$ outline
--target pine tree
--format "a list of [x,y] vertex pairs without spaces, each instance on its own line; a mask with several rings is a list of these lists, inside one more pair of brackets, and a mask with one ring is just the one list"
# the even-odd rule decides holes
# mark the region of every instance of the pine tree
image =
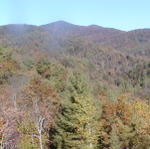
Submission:
[[62,103],[60,107],[58,115],[58,119],[56,122],[54,129],[55,129],[55,133],[53,137],[54,147],[52,148],[63,149],[92,149],[96,148],[97,140],[96,129],[97,127],[95,118],[96,112],[96,107],[95,109],[93,98],[89,95],[88,91],[89,91],[88,87],[87,82],[79,73],[71,73],[69,77],[68,78],[68,83]]

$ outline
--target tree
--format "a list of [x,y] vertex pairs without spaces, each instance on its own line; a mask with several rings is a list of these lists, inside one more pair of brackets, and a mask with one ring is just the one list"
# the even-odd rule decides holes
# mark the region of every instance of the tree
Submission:
[[0,84],[6,83],[8,80],[8,78],[12,77],[15,73],[16,75],[17,69],[18,71],[20,67],[19,65],[12,57],[12,53],[8,52],[6,49],[0,48]]
[[132,111],[131,103],[128,102],[129,94],[123,94],[119,96],[116,101],[112,101],[106,98],[103,99],[102,118],[101,116],[100,123],[100,139],[99,143],[101,147],[102,148],[119,149],[123,149],[128,147],[131,142],[131,140],[134,136],[135,134],[134,130],[131,126]]
[[95,117],[96,113],[96,108],[95,108],[93,99],[89,94],[89,89],[87,84],[87,80],[79,73],[70,73],[68,77],[68,83],[64,93],[62,96],[63,97],[63,101],[61,103],[60,109],[59,109],[57,117],[58,118],[54,126],[53,144],[53,148],[62,149],[92,149],[96,148],[97,143],[97,139],[96,130],[97,126]]
[[50,81],[51,85],[58,91],[56,92],[60,92],[64,90],[65,83],[66,77],[66,72],[64,67],[57,62],[55,62],[48,60],[43,60],[43,59],[37,63],[36,68],[36,69],[38,73],[39,74],[44,78]]
[[56,109],[57,103],[56,96],[55,92],[47,80],[45,80],[39,77],[34,77],[34,78],[30,80],[23,92],[23,101],[20,103],[26,105],[25,110],[26,114],[29,114],[26,116],[25,114],[24,119],[26,120],[20,120],[18,124],[19,131],[21,135],[21,139],[18,144],[19,147],[23,149],[29,149],[38,148],[43,149],[47,148],[49,141],[48,142],[49,134],[49,130],[51,126],[53,121],[53,117]]
[[121,143],[120,139],[118,135],[118,131],[117,133],[118,130],[116,125],[114,123],[112,126],[112,129],[110,133],[110,140],[109,141],[110,145],[110,149],[120,149],[121,145],[122,141]]
[[131,141],[132,141],[132,143],[131,147],[135,149],[148,149],[150,146],[150,132],[149,134],[150,130],[150,107],[145,101],[139,100],[135,100],[132,104],[132,125],[134,128],[135,134]]
[[29,114],[24,116],[24,120],[20,121],[18,121],[18,131],[20,134],[20,139],[17,144],[18,147],[24,149],[40,149],[47,148],[47,143],[46,145],[48,138],[46,132],[44,130],[44,124],[45,118],[43,117],[38,117],[38,119],[36,115],[36,117],[37,121],[33,120],[30,115],[31,114]]

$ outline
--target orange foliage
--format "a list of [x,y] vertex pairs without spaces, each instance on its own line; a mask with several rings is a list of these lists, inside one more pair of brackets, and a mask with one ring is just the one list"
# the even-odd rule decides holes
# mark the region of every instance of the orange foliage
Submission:
[[53,88],[47,83],[46,83],[39,78],[33,78],[30,82],[30,84],[26,87],[25,92],[27,96],[27,97],[32,98],[36,98],[40,100],[46,100],[51,99],[52,101],[52,99],[57,97],[57,96]]

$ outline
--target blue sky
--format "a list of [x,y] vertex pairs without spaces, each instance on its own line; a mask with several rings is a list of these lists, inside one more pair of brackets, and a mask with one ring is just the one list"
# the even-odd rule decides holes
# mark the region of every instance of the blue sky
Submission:
[[0,25],[11,24],[31,24],[38,25],[50,23],[55,21],[62,20],[75,24],[80,25],[89,25],[94,24],[106,27],[110,27],[125,30],[130,30],[140,28],[150,28],[150,0],[0,0]]

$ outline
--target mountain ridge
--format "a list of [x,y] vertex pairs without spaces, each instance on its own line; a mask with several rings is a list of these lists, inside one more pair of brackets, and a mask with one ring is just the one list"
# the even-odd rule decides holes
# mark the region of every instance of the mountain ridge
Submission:
[[128,31],[120,29],[110,27],[102,26],[96,24],[84,25],[79,25],[71,23],[66,21],[60,20],[52,22],[45,24],[40,25],[28,24],[25,23],[21,24],[10,24],[0,25],[0,27],[7,26],[16,25],[33,26],[39,27],[47,25],[58,24],[68,24],[76,26],[85,27],[93,27],[91,26],[96,27],[98,27],[110,29],[114,29],[119,30],[125,32],[129,32],[139,30],[150,30],[150,28],[146,27],[148,28],[141,28],[128,30]]
[[[69,44],[70,40],[74,41],[79,40],[83,43],[88,42],[92,44],[98,44],[100,48],[101,47],[107,47],[119,51],[127,53],[127,54],[132,53],[137,56],[138,55],[140,55],[148,57],[150,56],[150,29],[138,29],[130,31],[127,32],[112,28],[107,28],[96,25],[83,26],[77,25],[72,24],[65,21],[58,21],[44,25],[39,26],[35,25],[19,24],[12,24],[1,26],[0,27],[0,43],[4,44],[9,45],[12,43],[18,46],[19,45],[23,47],[30,45],[30,49],[32,47],[48,51],[50,50],[57,49],[65,48],[66,45]],[[33,46],[35,45],[33,44],[37,45],[39,46]],[[23,42],[26,41],[26,43]]]

